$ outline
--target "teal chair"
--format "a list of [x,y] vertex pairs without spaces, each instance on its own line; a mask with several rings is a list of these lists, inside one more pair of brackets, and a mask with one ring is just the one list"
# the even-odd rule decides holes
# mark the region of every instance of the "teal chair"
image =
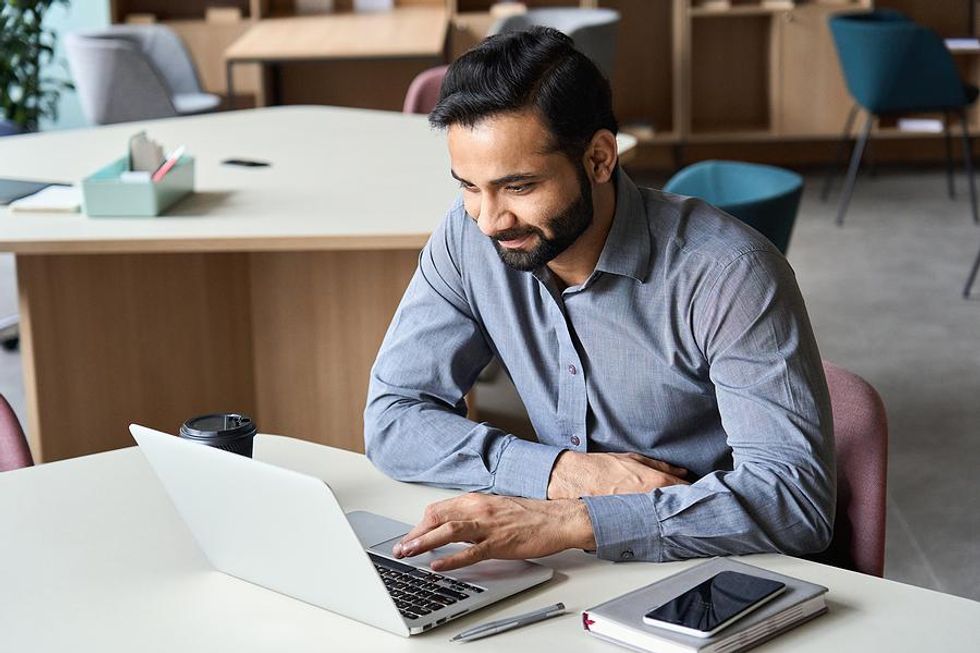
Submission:
[[[934,32],[912,21],[897,11],[879,10],[865,13],[840,14],[831,17],[829,23],[847,87],[855,102],[845,124],[842,144],[846,143],[859,106],[868,113],[852,154],[837,214],[837,224],[842,225],[850,201],[861,160],[868,143],[875,118],[879,116],[941,111],[945,117],[948,192],[952,198],[955,194],[952,175],[951,139],[949,125],[951,115],[958,116],[962,129],[965,163],[974,222],[979,222],[975,184],[972,167],[971,144],[966,110],[977,100],[978,89],[961,80],[952,56],[942,39]],[[822,195],[826,199],[833,177],[829,174]]]
[[704,161],[685,168],[672,177],[662,189],[667,192],[697,197],[734,216],[766,236],[781,252],[786,253],[803,191],[803,180],[797,173],[771,166],[731,161]]

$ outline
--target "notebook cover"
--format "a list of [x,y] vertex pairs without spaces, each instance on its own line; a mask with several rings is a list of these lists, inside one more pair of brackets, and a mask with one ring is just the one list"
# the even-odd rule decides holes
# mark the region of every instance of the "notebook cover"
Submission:
[[63,185],[58,183],[0,178],[0,205],[6,205],[13,201],[33,194],[49,186],[56,185]]
[[[825,587],[719,556],[661,580],[605,602],[583,612],[583,625],[588,630],[590,621],[608,621],[664,640],[668,650],[699,651],[715,647],[733,651],[741,649],[723,645],[728,639],[737,639],[740,634],[829,591]],[[643,623],[643,615],[652,608],[665,602],[722,571],[733,571],[784,582],[786,586],[785,593],[710,638],[697,638]],[[756,645],[791,627],[825,612],[825,607],[816,613],[788,623],[750,645]],[[598,633],[591,633],[601,638],[619,643],[630,648],[634,647]]]

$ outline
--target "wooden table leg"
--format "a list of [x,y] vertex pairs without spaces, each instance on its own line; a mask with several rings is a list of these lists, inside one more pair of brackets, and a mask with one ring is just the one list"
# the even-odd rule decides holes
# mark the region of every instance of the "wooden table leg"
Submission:
[[391,319],[417,265],[418,250],[405,251],[272,252],[251,254],[251,272],[256,391],[260,428],[266,432],[285,434],[363,452],[363,415],[370,370]]
[[247,254],[89,254],[85,255],[17,255],[17,264],[22,332],[24,378],[28,410],[28,432],[35,458],[44,462],[133,445],[127,426],[133,421],[174,433],[185,418],[206,412],[232,410],[251,412],[255,409]]
[[261,431],[291,435],[354,450],[363,451],[363,412],[370,369],[388,325],[417,264],[417,251],[382,251],[165,254],[19,255],[17,260],[23,337],[24,376],[28,407],[28,432],[36,459],[49,461],[132,445],[127,425],[136,422],[173,433],[189,416],[216,411],[242,411],[254,416]]

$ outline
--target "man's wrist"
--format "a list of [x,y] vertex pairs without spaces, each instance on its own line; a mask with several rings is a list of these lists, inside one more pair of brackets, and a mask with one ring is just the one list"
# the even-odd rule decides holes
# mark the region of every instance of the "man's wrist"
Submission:
[[561,518],[565,526],[565,548],[575,548],[585,550],[594,550],[597,546],[589,512],[585,502],[580,499],[567,499],[560,502],[563,508]]
[[548,500],[577,499],[581,494],[580,489],[573,483],[576,476],[574,469],[578,453],[570,450],[563,450],[556,459],[549,478],[547,496]]

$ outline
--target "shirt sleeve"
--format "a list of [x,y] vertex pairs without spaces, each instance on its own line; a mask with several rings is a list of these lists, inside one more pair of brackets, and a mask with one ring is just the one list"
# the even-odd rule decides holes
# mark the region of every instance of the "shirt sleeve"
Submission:
[[708,363],[723,428],[733,455],[733,469],[714,471],[688,486],[669,486],[644,494],[585,497],[595,533],[599,557],[617,560],[640,559],[662,561],[707,556],[770,552],[798,555],[825,550],[832,536],[836,491],[832,417],[822,363],[800,292],[789,264],[779,253],[761,250],[745,252],[723,268],[692,302],[691,323],[696,341]]
[[479,424],[467,419],[464,398],[480,371],[488,364],[493,354],[480,325],[474,317],[466,295],[460,266],[461,226],[458,206],[441,224],[422,251],[418,267],[392,321],[371,372],[366,409],[364,414],[366,454],[378,468],[397,480],[425,483],[442,487],[542,499],[547,497],[547,485],[559,448],[524,440],[487,424]]

